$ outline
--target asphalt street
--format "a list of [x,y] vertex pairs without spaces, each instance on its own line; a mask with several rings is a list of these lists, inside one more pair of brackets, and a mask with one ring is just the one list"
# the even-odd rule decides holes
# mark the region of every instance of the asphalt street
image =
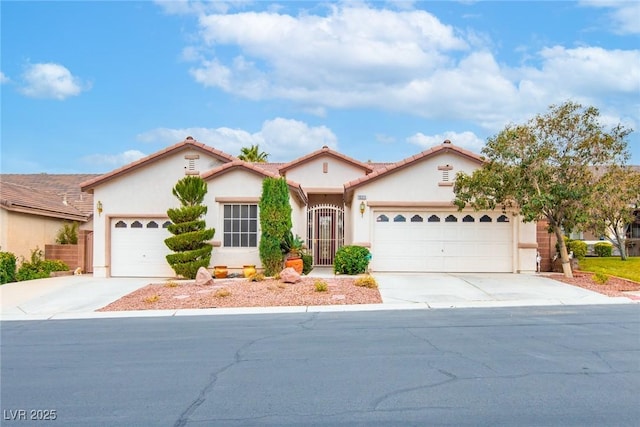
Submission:
[[288,314],[27,321],[6,321],[1,323],[1,425],[136,426],[366,425],[545,426],[636,426],[640,417],[640,305],[588,305],[435,310]]

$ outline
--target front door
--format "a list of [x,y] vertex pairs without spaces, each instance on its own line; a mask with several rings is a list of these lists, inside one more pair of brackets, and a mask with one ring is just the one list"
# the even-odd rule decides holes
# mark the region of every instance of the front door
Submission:
[[319,266],[329,266],[333,265],[336,251],[344,244],[344,209],[338,206],[332,205],[318,205],[308,209],[308,228],[307,245],[313,256],[314,265]]

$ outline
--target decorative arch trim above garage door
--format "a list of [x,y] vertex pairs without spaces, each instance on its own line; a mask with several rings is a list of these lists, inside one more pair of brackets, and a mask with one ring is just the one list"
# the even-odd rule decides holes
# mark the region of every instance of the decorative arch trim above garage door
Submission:
[[174,277],[175,274],[166,260],[166,255],[171,252],[163,241],[171,235],[166,228],[172,223],[165,218],[151,218],[137,217],[135,218],[112,218],[110,222],[110,237],[111,241],[110,260],[110,276],[115,277]]
[[[477,212],[476,213],[413,211],[386,209],[375,213],[376,220],[373,226],[372,262],[371,267],[374,271],[421,272],[513,272],[513,226],[508,216],[498,212]],[[415,220],[402,221],[397,218],[410,218]]]

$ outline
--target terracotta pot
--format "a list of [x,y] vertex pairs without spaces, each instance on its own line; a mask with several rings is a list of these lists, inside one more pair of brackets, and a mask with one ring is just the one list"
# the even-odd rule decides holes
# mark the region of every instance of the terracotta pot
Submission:
[[228,274],[228,271],[227,266],[214,266],[214,277],[217,278],[226,278]]
[[298,274],[302,274],[303,270],[303,266],[304,266],[302,258],[290,258],[285,261],[285,267],[292,267]]
[[253,275],[256,274],[256,270],[255,265],[244,265],[243,268],[243,273],[245,278],[248,278]]

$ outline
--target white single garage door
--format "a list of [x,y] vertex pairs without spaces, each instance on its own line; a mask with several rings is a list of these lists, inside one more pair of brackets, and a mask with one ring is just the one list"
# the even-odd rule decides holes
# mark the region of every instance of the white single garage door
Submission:
[[450,212],[418,212],[386,210],[375,214],[374,235],[372,247],[373,258],[371,266],[374,271],[420,272],[513,272],[513,248],[512,225],[508,216],[501,213],[489,212],[470,213]]
[[111,277],[174,277],[175,273],[167,263],[165,256],[171,252],[164,243],[165,238],[172,236],[166,228],[170,223],[168,219],[138,218],[116,218],[111,220]]

